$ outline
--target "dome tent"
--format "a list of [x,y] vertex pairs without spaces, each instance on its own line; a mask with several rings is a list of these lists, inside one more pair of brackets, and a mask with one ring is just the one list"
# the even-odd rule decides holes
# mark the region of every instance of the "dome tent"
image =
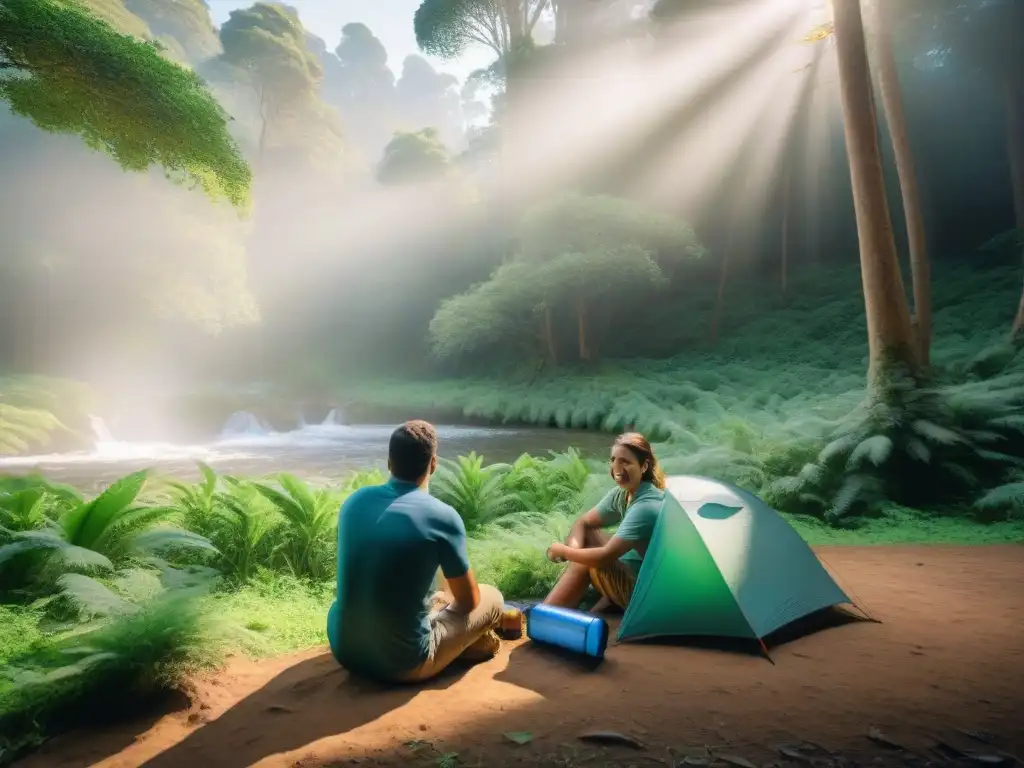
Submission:
[[633,594],[618,631],[618,642],[664,636],[714,636],[757,640],[768,655],[761,638],[821,609],[853,601],[836,583],[801,536],[776,511],[758,497],[730,484],[698,476],[674,476],[667,478],[664,505],[643,562]]

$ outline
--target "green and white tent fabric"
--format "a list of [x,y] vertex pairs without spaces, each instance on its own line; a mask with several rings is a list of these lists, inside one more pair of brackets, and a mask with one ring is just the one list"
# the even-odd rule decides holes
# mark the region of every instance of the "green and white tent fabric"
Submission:
[[665,636],[715,636],[760,640],[772,632],[821,609],[854,601],[839,587],[804,540],[776,511],[755,495],[729,484],[698,476],[668,477],[664,505],[639,573],[637,584],[618,631],[618,641]]

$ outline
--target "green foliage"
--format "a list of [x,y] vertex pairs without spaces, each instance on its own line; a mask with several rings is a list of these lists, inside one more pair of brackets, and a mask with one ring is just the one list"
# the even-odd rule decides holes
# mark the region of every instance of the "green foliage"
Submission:
[[153,34],[164,39],[170,39],[179,45],[190,62],[199,62],[218,55],[221,51],[218,36],[210,16],[210,11],[204,0],[179,0],[169,3],[158,0],[125,0],[126,8],[146,22]]
[[516,501],[513,495],[504,491],[503,483],[510,466],[502,464],[483,465],[483,457],[472,452],[467,456],[463,456],[454,461],[446,460],[439,463],[438,469],[431,481],[431,494],[456,509],[462,518],[468,532],[474,532],[486,523],[514,510]]
[[397,132],[385,148],[383,156],[377,165],[377,179],[381,184],[388,185],[406,184],[439,179],[447,172],[449,165],[448,153],[438,136],[437,130],[429,127],[416,132]]
[[145,604],[140,610],[110,623],[94,625],[7,658],[0,676],[0,754],[5,760],[40,742],[43,736],[80,724],[88,718],[130,713],[140,701],[181,683],[185,672],[213,661],[210,627],[203,619],[200,605],[191,593],[172,593]]
[[8,102],[15,113],[29,118],[44,131],[78,134],[90,148],[107,153],[126,170],[140,172],[154,165],[162,166],[171,178],[192,183],[214,197],[223,196],[236,206],[246,206],[252,174],[227,128],[228,117],[195,73],[164,59],[156,45],[121,33],[70,0],[6,0],[0,10],[0,97]]
[[429,340],[432,353],[439,360],[457,360],[503,344],[523,350],[518,356],[558,356],[558,336],[568,331],[576,336],[578,358],[589,361],[597,355],[612,315],[605,309],[620,297],[624,301],[641,301],[654,298],[686,264],[701,259],[706,252],[688,225],[670,216],[651,213],[628,201],[604,196],[587,197],[568,193],[537,205],[526,213],[519,232],[519,256],[498,268],[490,279],[442,302],[430,323]]
[[61,409],[66,412],[82,411],[84,398],[82,392],[42,377],[0,377],[0,455],[21,453],[47,445],[54,434],[69,430],[54,411]]
[[974,503],[975,508],[985,517],[1003,516],[1009,520],[1017,520],[1024,519],[1024,473],[1017,472],[1012,475],[1009,482],[989,490]]
[[[6,543],[0,545],[0,570],[7,585],[18,585],[30,595],[75,592],[73,603],[86,603],[90,596],[96,597],[100,613],[112,604],[102,585],[89,583],[95,579],[69,578],[69,574],[80,576],[111,574],[119,567],[145,561],[169,550],[184,549],[213,549],[205,538],[185,530],[164,525],[177,516],[177,509],[137,503],[148,476],[144,470],[122,478],[91,500],[82,501],[56,513],[47,514],[39,505],[52,498],[59,504],[58,498],[44,492],[34,503],[31,495],[40,489],[21,490],[5,508],[5,516],[15,517],[20,529],[0,529]],[[39,527],[23,527],[25,522],[37,522]]]
[[259,566],[271,560],[275,547],[272,535],[280,525],[280,520],[274,513],[273,507],[251,483],[224,477],[226,488],[216,494],[211,516],[195,523],[195,529],[208,538],[218,550],[213,564],[226,578],[237,583],[243,583],[252,578]]
[[224,50],[223,57],[224,61],[245,71],[250,76],[251,82],[271,109],[280,109],[309,98],[315,85],[324,74],[317,57],[306,48],[304,30],[296,17],[279,5],[258,2],[249,8],[232,11],[229,18],[221,27],[220,36]]
[[355,490],[366,485],[383,483],[385,479],[379,470],[366,470],[353,473],[337,488],[312,488],[298,478],[286,473],[279,474],[269,481],[219,476],[209,467],[200,463],[201,479],[197,484],[169,481],[169,502],[178,510],[186,528],[208,539],[216,549],[199,560],[213,567],[231,583],[244,584],[257,577],[262,568],[285,572],[297,578],[319,581],[329,577],[335,566],[337,513],[343,500]]
[[520,230],[520,250],[527,259],[543,261],[572,252],[582,253],[636,246],[652,253],[660,266],[671,272],[674,266],[703,259],[707,253],[691,226],[670,215],[658,213],[629,200],[604,195],[586,196],[576,193],[566,193],[535,205],[525,213]]
[[492,4],[490,0],[423,0],[414,15],[413,25],[418,46],[424,53],[444,59],[453,59],[460,55],[474,40],[477,18],[486,13],[488,7]]
[[[824,515],[829,520],[839,520],[851,514],[870,510],[886,500],[912,507],[951,506],[977,496],[983,489],[1007,477],[1010,470],[1024,465],[1024,421],[1019,414],[1024,403],[1024,376],[1009,375],[960,385],[922,387],[910,380],[892,380],[882,391],[872,396],[840,424],[814,461],[805,465],[797,475],[779,479],[769,489],[769,497],[784,508]],[[986,496],[980,508],[991,506],[993,500]]]
[[591,475],[591,468],[581,457],[580,452],[570,447],[566,453],[558,454],[553,452],[547,461],[524,453],[513,463],[504,478],[504,487],[513,494],[518,502],[519,510],[542,514],[571,515],[582,511],[580,501]]
[[271,502],[284,521],[285,532],[277,547],[277,552],[294,576],[305,576],[317,580],[327,579],[335,570],[335,543],[338,512],[342,495],[328,488],[311,489],[299,479],[286,473],[280,473],[277,479],[281,489],[262,483],[254,484],[255,489]]
[[[33,445],[46,444],[52,432],[63,426],[50,411],[35,408],[24,408],[0,402],[0,455],[15,454],[26,451]],[[4,393],[0,392],[0,398]]]

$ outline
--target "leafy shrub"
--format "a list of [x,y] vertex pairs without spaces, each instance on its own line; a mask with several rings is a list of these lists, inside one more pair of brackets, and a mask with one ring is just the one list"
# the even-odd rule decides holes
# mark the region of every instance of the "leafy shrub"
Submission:
[[19,491],[5,507],[5,515],[21,525],[37,523],[39,528],[0,529],[7,542],[0,547],[0,570],[7,584],[16,585],[27,595],[45,595],[74,588],[82,595],[91,594],[97,597],[105,588],[90,576],[101,573],[111,574],[118,568],[134,563],[155,562],[159,553],[176,548],[212,549],[210,542],[200,535],[168,524],[178,518],[177,508],[136,503],[149,475],[143,471],[126,476],[89,501],[80,500],[72,506],[58,507],[56,513],[48,514],[40,507],[48,496],[35,487]]
[[[792,511],[804,511],[836,521],[856,512],[870,511],[886,500],[914,508],[942,508],[977,497],[984,488],[1001,483],[1012,469],[1024,466],[1024,376],[1009,375],[980,382],[923,388],[907,380],[895,381],[879,396],[871,398],[844,420],[814,461],[807,463],[797,474],[777,480],[770,486],[771,498]],[[994,503],[991,497],[982,506]]]
[[176,591],[143,605],[140,610],[111,622],[88,627],[7,659],[0,673],[0,759],[13,758],[17,753],[40,742],[43,736],[80,724],[88,717],[110,716],[135,710],[142,701],[179,684],[186,671],[214,661],[211,629],[194,594]]

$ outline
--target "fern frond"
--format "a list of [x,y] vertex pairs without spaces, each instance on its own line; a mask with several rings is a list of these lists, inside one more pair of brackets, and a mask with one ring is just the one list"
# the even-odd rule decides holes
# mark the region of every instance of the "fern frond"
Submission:
[[92,617],[125,614],[135,610],[135,606],[124,599],[95,579],[84,575],[73,573],[66,573],[57,578],[57,585],[61,595],[71,603],[81,614]]
[[847,463],[847,469],[857,469],[865,459],[876,467],[882,466],[892,454],[894,445],[893,440],[888,436],[879,434],[868,438],[859,443],[850,454]]

